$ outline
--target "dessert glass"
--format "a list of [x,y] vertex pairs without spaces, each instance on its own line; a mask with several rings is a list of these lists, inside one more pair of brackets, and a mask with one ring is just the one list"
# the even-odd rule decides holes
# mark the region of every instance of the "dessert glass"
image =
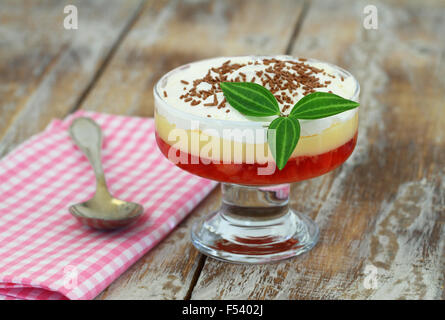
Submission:
[[[301,120],[302,129],[308,121],[323,129],[317,134],[304,135],[304,129],[294,152],[282,170],[276,168],[265,138],[269,121],[235,121],[208,118],[179,110],[166,101],[164,90],[170,76],[190,66],[186,65],[177,68],[164,75],[154,86],[156,138],[158,146],[162,153],[179,167],[196,175],[221,182],[222,194],[222,204],[218,210],[193,225],[191,235],[192,242],[199,251],[216,259],[237,263],[267,263],[293,257],[309,250],[318,242],[319,229],[311,219],[289,207],[289,192],[291,183],[323,175],[339,166],[350,156],[356,144],[358,124],[358,110],[345,111],[344,121],[341,116],[324,129],[326,119],[310,120]],[[336,66],[327,64],[343,77],[352,77],[355,87],[353,95],[347,99],[358,101],[360,86],[350,73]]]

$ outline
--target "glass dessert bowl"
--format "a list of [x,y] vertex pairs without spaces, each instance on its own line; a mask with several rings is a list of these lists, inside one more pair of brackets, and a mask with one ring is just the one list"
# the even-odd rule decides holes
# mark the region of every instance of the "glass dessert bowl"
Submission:
[[154,87],[156,137],[157,143],[162,153],[180,168],[202,177],[222,182],[222,204],[219,210],[192,226],[192,242],[199,251],[216,259],[238,263],[267,263],[293,257],[309,250],[317,243],[319,233],[317,225],[303,214],[291,209],[289,205],[289,192],[291,183],[319,176],[336,168],[348,158],[356,146],[358,125],[358,109],[349,110],[323,119],[300,121],[301,129],[300,139],[284,168],[278,170],[267,142],[267,128],[274,117],[251,117],[241,114],[226,101],[218,83],[223,81],[253,82],[264,86],[274,94],[279,103],[283,115],[288,114],[291,106],[303,97],[314,91],[330,92],[357,102],[360,89],[358,83],[350,73],[334,65],[314,60],[300,59],[288,56],[247,56],[214,58],[191,63],[172,70],[161,78]]

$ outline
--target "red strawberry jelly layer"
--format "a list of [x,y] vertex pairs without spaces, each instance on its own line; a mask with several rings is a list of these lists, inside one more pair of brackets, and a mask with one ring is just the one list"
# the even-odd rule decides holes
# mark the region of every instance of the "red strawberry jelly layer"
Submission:
[[[267,164],[259,164],[233,163],[229,164],[219,163],[215,163],[204,159],[204,163],[200,158],[187,153],[185,155],[187,159],[186,163],[176,163],[177,166],[191,173],[205,178],[222,182],[246,185],[270,185],[295,182],[308,179],[322,175],[334,169],[343,163],[351,154],[356,144],[357,138],[357,132],[354,137],[344,144],[332,150],[318,155],[308,156],[300,156],[289,159],[285,167],[281,170],[275,169],[273,173],[269,175],[258,175],[258,168],[267,167]],[[156,132],[156,141],[162,153],[168,158],[169,150],[173,147],[160,138]],[[179,156],[180,150],[173,149],[174,153]]]

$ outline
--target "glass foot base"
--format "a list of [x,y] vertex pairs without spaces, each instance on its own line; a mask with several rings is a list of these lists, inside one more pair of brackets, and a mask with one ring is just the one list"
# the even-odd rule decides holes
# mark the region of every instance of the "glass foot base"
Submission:
[[260,214],[256,220],[251,217],[245,219],[238,215],[228,214],[223,205],[221,210],[194,224],[191,235],[194,246],[202,253],[219,260],[235,263],[250,263],[255,264],[270,263],[294,257],[308,251],[318,242],[319,230],[316,224],[309,218],[288,208],[285,212],[277,216],[264,219]]

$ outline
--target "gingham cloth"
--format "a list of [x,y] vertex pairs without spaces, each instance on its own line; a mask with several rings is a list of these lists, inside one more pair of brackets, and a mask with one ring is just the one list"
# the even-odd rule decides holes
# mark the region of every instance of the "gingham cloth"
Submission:
[[[0,161],[0,298],[43,299],[90,299],[96,296],[131,265],[167,235],[215,186],[214,182],[197,177],[181,170],[165,159],[156,146],[153,119],[119,116],[85,112],[78,112],[63,121],[54,120],[44,132],[32,137]],[[80,116],[89,116],[96,120],[103,128],[104,142],[102,153],[103,166],[111,193],[119,198],[140,203],[144,206],[145,212],[138,222],[130,228],[112,232],[96,231],[80,224],[68,211],[69,205],[87,200],[93,196],[95,188],[94,173],[86,158],[70,139],[67,130],[73,118]]]

